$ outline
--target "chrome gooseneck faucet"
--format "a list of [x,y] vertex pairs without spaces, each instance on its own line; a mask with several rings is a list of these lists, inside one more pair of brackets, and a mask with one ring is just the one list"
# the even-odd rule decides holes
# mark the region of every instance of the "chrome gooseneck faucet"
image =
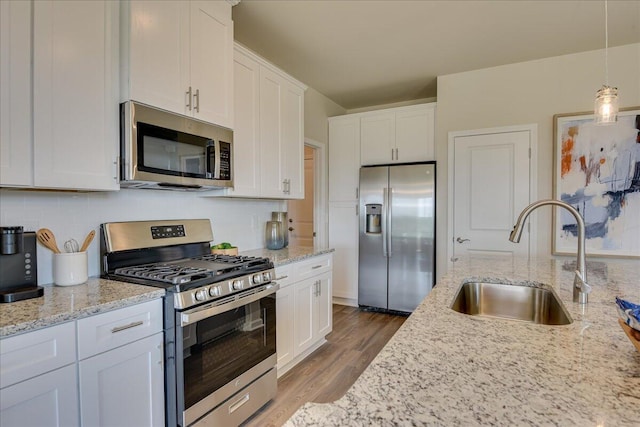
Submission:
[[564,202],[557,200],[549,199],[551,200],[541,200],[533,203],[522,210],[510,234],[509,240],[515,243],[519,242],[522,234],[524,222],[532,211],[541,206],[550,205],[562,207],[568,210],[575,218],[577,223],[578,231],[577,262],[574,280],[573,293],[573,302],[577,302],[585,305],[588,301],[588,295],[591,291],[591,286],[587,284],[585,252],[585,227],[583,218],[575,208]]

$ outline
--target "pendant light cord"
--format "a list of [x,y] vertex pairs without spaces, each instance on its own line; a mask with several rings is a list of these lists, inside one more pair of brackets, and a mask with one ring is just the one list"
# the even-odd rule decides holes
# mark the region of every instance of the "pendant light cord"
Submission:
[[606,86],[609,86],[608,75],[608,0],[605,0],[605,82]]

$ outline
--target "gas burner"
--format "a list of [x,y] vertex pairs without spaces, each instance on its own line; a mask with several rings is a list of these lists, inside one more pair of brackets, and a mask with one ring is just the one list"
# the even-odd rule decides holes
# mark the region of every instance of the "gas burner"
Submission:
[[214,271],[204,268],[197,268],[185,266],[164,264],[155,264],[153,265],[145,265],[120,268],[116,269],[114,273],[127,277],[136,277],[154,280],[159,282],[170,283],[176,285],[190,282],[194,280],[213,276]]
[[233,255],[215,254],[205,255],[198,257],[192,258],[195,259],[205,261],[212,261],[220,263],[227,263],[232,264],[245,263],[257,260],[262,261],[262,259],[260,258],[248,256]]

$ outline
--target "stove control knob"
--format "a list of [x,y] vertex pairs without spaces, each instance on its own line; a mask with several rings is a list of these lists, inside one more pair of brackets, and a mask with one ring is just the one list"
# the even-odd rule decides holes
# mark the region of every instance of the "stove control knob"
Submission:
[[241,280],[234,280],[232,285],[234,290],[239,290],[243,289],[243,281]]
[[270,282],[271,280],[271,274],[270,272],[267,272],[263,273],[263,281],[266,282]]
[[198,301],[203,301],[207,299],[207,289],[201,289],[195,292],[195,299]]
[[220,296],[221,292],[221,290],[219,286],[212,286],[209,290],[209,295],[213,297]]
[[255,274],[254,276],[253,274],[252,280],[253,284],[261,284],[262,282],[262,274]]

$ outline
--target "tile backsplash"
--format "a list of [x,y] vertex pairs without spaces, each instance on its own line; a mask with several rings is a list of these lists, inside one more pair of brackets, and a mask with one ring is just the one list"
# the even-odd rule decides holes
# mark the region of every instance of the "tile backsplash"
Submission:
[[[22,191],[2,189],[0,193],[0,226],[22,225],[26,231],[34,231],[40,228],[50,228],[54,233],[60,248],[66,240],[73,238],[81,243],[91,229],[99,233],[99,225],[106,222],[164,219],[207,218],[211,220],[215,244],[228,240],[243,250],[263,248],[264,223],[271,218],[271,211],[286,210],[286,202],[274,200],[251,200],[204,197],[202,193],[125,189],[115,192],[89,192],[85,193],[46,191]],[[52,257],[50,251],[38,244],[38,284],[52,283]],[[89,276],[100,275],[99,234],[97,234],[88,251],[89,261]]]

